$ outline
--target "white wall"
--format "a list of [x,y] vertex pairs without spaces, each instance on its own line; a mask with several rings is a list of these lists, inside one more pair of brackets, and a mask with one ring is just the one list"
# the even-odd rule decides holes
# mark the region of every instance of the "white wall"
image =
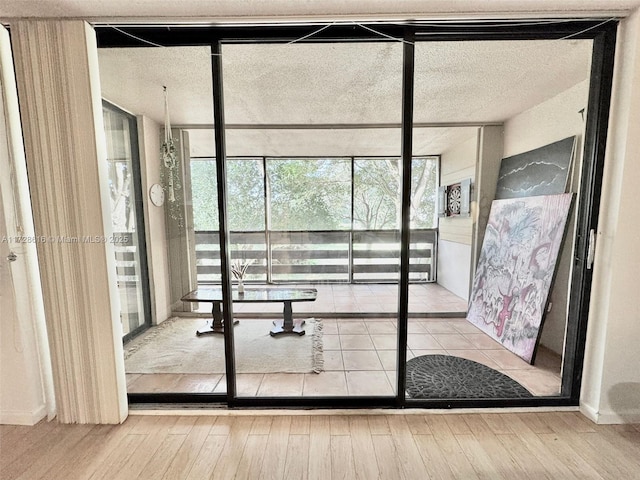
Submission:
[[[505,122],[504,153],[505,158],[537,148],[574,135],[579,136],[578,149],[579,153],[576,157],[575,179],[571,186],[571,191],[577,192],[581,158],[581,148],[584,129],[584,124],[580,110],[586,108],[589,88],[588,79],[568,90],[512,118]],[[573,213],[570,219],[566,238],[560,256],[557,274],[551,294],[552,309],[546,316],[542,331],[541,343],[558,354],[563,354],[568,304],[568,297],[575,224],[575,213],[579,204],[574,203]]]
[[640,264],[640,216],[638,206],[637,183],[640,177],[640,14],[637,10],[632,16],[622,22],[618,38],[611,113],[603,179],[602,198],[597,236],[591,304],[590,309],[580,410],[595,421],[603,423],[640,423],[640,289],[638,279]]
[[171,314],[169,283],[169,270],[167,256],[167,243],[165,225],[165,212],[164,206],[160,207],[154,206],[149,200],[148,192],[151,185],[160,182],[160,125],[146,116],[139,116],[138,121],[138,133],[140,140],[140,155],[145,227],[152,309],[152,322],[157,325],[169,318]]
[[[473,222],[471,217],[444,217],[439,219],[438,259],[437,266],[437,283],[458,296],[467,300],[469,296]],[[462,143],[441,153],[440,176],[440,184],[444,186],[453,184],[469,178],[475,183],[475,179],[478,144],[478,135],[474,135]]]

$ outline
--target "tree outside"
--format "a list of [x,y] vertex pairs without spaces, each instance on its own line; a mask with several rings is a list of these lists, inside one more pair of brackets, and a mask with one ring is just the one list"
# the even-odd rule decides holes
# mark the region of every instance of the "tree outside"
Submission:
[[322,158],[324,159],[268,159],[267,164],[267,171],[270,188],[271,230],[300,231],[327,230],[347,230],[351,228],[351,159]]
[[[399,229],[401,216],[401,193],[400,189],[401,173],[401,165],[398,158],[363,158],[354,160],[354,229],[363,230],[372,230]],[[437,222],[436,212],[437,174],[438,160],[434,157],[418,157],[413,159],[412,166],[411,203],[410,220],[412,228],[436,228]]]
[[[306,158],[274,159],[267,159],[267,179],[269,186],[270,230],[283,231],[347,230],[351,229],[351,158]],[[355,158],[354,163],[354,180],[353,227],[358,230],[398,230],[400,226],[401,197],[400,190],[401,166],[398,158]],[[230,231],[261,231],[265,229],[265,203],[263,163],[261,159],[230,159],[227,163],[227,205]],[[412,163],[411,228],[433,228],[437,227],[436,204],[438,161],[436,157],[415,157]],[[218,231],[217,185],[215,161],[209,158],[191,160],[192,196],[195,231]]]

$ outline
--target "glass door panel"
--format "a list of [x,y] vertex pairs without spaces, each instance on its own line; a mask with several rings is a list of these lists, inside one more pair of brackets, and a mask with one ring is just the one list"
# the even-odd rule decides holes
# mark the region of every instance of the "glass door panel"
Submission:
[[134,336],[150,324],[150,306],[148,286],[148,274],[146,270],[146,255],[140,181],[139,159],[137,149],[137,132],[135,118],[111,105],[105,103],[103,107],[103,115],[107,144],[107,155],[112,226],[113,226],[116,261],[116,270],[121,309],[120,314],[124,339]]
[[[238,324],[234,327],[238,396],[242,398],[288,397],[393,397],[396,389],[399,229],[398,219],[379,205],[395,209],[398,195],[397,163],[400,153],[402,50],[400,43],[362,43],[222,45],[226,127],[227,164],[231,167],[236,158],[261,156],[264,160],[264,223],[256,215],[251,231],[265,230],[266,278],[247,279],[244,296],[233,306]],[[229,226],[247,216],[255,208],[234,209],[228,197]],[[390,188],[362,178],[369,172],[368,179],[383,174]],[[259,295],[277,297],[277,301],[252,303],[249,299]],[[390,170],[372,157],[388,157],[395,167]],[[369,211],[370,224],[358,220],[366,207],[379,212]],[[227,187],[230,192],[237,181],[228,169]],[[374,168],[380,163],[382,172]]]
[[[570,219],[562,253],[557,263],[549,255],[552,235],[562,236],[562,226],[548,230],[561,208],[537,208],[541,197],[533,191],[561,176],[561,188],[553,193],[578,192],[579,155],[575,154],[584,126],[580,112],[587,103],[591,41],[566,41],[436,42],[417,42],[415,48],[414,155],[436,154],[439,158],[439,189],[428,186],[431,206],[422,219],[412,204],[411,245],[422,251],[421,227],[427,218],[438,230],[433,283],[410,284],[407,350],[407,398],[409,402],[431,401],[516,399],[559,395],[567,316],[566,298],[568,294],[574,219]],[[564,168],[557,157],[536,150],[572,136],[563,155]],[[485,105],[499,106],[492,109],[502,123],[472,125]],[[423,127],[436,119],[432,114],[446,110],[449,119],[469,126]],[[536,350],[538,358],[531,362],[516,353],[523,344]],[[448,104],[439,104],[438,85],[446,85]],[[420,167],[412,174],[412,191],[420,190]],[[529,63],[525,71],[511,67],[525,54]],[[542,288],[546,273],[550,281],[557,267],[556,284]],[[549,291],[553,299],[553,309],[546,299]],[[501,196],[501,189],[515,195]]]
[[[181,298],[200,288],[207,288],[220,279],[217,194],[214,165],[206,160],[215,157],[211,65],[211,48],[204,47],[138,48],[99,49],[99,62],[103,97],[127,110],[127,123],[108,113],[105,117],[111,164],[115,230],[122,229],[129,233],[134,220],[142,221],[142,208],[134,214],[122,206],[144,198],[149,226],[148,242],[153,268],[154,319],[148,318],[148,329],[135,338],[124,337],[125,367],[129,394],[219,394],[222,402],[226,390],[224,337],[220,334],[197,334],[211,329],[214,302],[206,295],[193,295],[183,302]],[[118,268],[132,276],[141,265],[132,255],[145,255],[138,247],[144,245],[144,233],[136,229],[131,245],[118,245]],[[127,176],[132,167],[144,171],[145,192],[132,193],[132,181]],[[167,146],[165,135],[165,92],[171,126],[172,156],[162,156],[163,146]],[[139,298],[138,290],[128,289],[129,301],[122,301],[123,309],[130,318],[137,313],[135,300]],[[152,204],[147,191],[155,184],[160,184],[164,193],[164,203]],[[126,137],[122,125],[126,124],[130,130],[136,126],[135,114],[141,131],[130,135],[137,143],[128,144],[120,139]],[[114,161],[129,155],[127,166]],[[137,157],[138,143],[142,156],[142,164]]]

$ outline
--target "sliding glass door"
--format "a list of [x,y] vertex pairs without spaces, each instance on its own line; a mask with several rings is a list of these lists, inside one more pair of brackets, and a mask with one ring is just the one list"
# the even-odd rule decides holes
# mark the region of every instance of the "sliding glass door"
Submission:
[[[429,210],[432,219],[438,214],[438,244],[437,291],[410,286],[407,346],[407,398],[410,403],[468,401],[472,399],[522,401],[536,397],[558,398],[562,389],[562,363],[567,354],[566,339],[572,251],[575,243],[575,217],[568,216],[572,196],[579,191],[583,154],[578,148],[586,133],[582,113],[588,102],[592,41],[502,41],[448,42],[421,41],[415,44],[414,156],[437,136],[449,138],[447,148],[440,152],[441,165],[439,198],[431,201],[438,211]],[[496,117],[508,120],[467,127],[461,121],[470,121],[489,104]],[[432,128],[420,127],[438,119],[432,112],[445,108],[462,123]],[[412,195],[410,243],[419,241],[418,218],[415,214],[422,204]],[[450,89],[448,105],[433,100],[440,84]],[[421,190],[419,172],[412,172],[411,191]],[[429,304],[430,315],[416,314],[415,307],[420,304]],[[513,72],[523,54],[528,61]],[[492,70],[482,70],[491,62]]]
[[[399,252],[399,179],[402,47],[396,42],[332,43],[319,44],[222,44],[221,53],[224,93],[227,207],[231,265],[247,272],[243,279],[245,294],[239,294],[239,278],[233,278],[234,314],[239,323],[233,328],[238,399],[257,404],[276,399],[334,402],[379,398],[391,403],[396,391],[396,367]],[[252,172],[235,174],[242,164],[254,165]]]
[[[221,321],[216,352],[224,346],[225,376],[208,393],[226,393],[225,401],[234,406],[293,405],[297,406],[490,405],[572,405],[577,399],[590,285],[585,258],[589,228],[595,228],[609,96],[614,26],[593,22],[560,21],[547,24],[455,24],[280,25],[253,27],[126,28],[126,34],[107,30],[103,37],[110,45],[132,45],[164,53],[183,45],[203,44],[207,52],[198,58],[205,71],[212,65],[211,90],[179,103],[184,158],[191,166],[185,170],[185,241],[167,257],[179,266],[177,278],[170,278],[172,311],[211,317],[211,308]],[[552,364],[541,360],[542,376],[531,363],[514,370],[512,352],[502,353],[494,338],[467,318],[468,304],[484,295],[484,279],[476,280],[476,268],[494,268],[482,260],[483,238],[488,227],[502,161],[550,144],[568,127],[576,138],[565,185],[567,192],[580,193],[575,217],[567,217],[567,233],[550,301],[542,305],[544,321],[535,332],[525,327],[526,336],[555,353]],[[417,393],[414,366],[425,360],[456,358],[476,362],[508,376],[529,390],[530,396],[499,397],[488,394],[458,398]],[[497,286],[493,312],[500,322],[515,316],[516,299],[529,306],[532,289],[523,290],[508,282]],[[178,56],[158,65],[163,72],[194,81],[200,94],[206,77],[179,66],[190,56]],[[528,267],[525,275],[538,282],[551,250],[540,248],[529,258],[513,260]],[[179,299],[200,286],[218,291],[216,300],[206,300],[192,313]],[[138,73],[150,87],[155,63],[149,62]],[[213,400],[195,394],[184,401]]]
[[107,147],[107,155],[112,226],[114,234],[113,240],[116,258],[116,270],[121,309],[120,316],[125,340],[139,333],[150,325],[151,318],[143,210],[137,126],[135,117],[104,101],[103,106],[103,116]]

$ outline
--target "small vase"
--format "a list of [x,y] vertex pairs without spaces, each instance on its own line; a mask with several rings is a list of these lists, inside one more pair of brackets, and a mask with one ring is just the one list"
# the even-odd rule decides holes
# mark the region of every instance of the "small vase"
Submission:
[[244,294],[245,290],[244,285],[242,279],[239,279],[238,282],[238,286],[237,290],[240,295]]

